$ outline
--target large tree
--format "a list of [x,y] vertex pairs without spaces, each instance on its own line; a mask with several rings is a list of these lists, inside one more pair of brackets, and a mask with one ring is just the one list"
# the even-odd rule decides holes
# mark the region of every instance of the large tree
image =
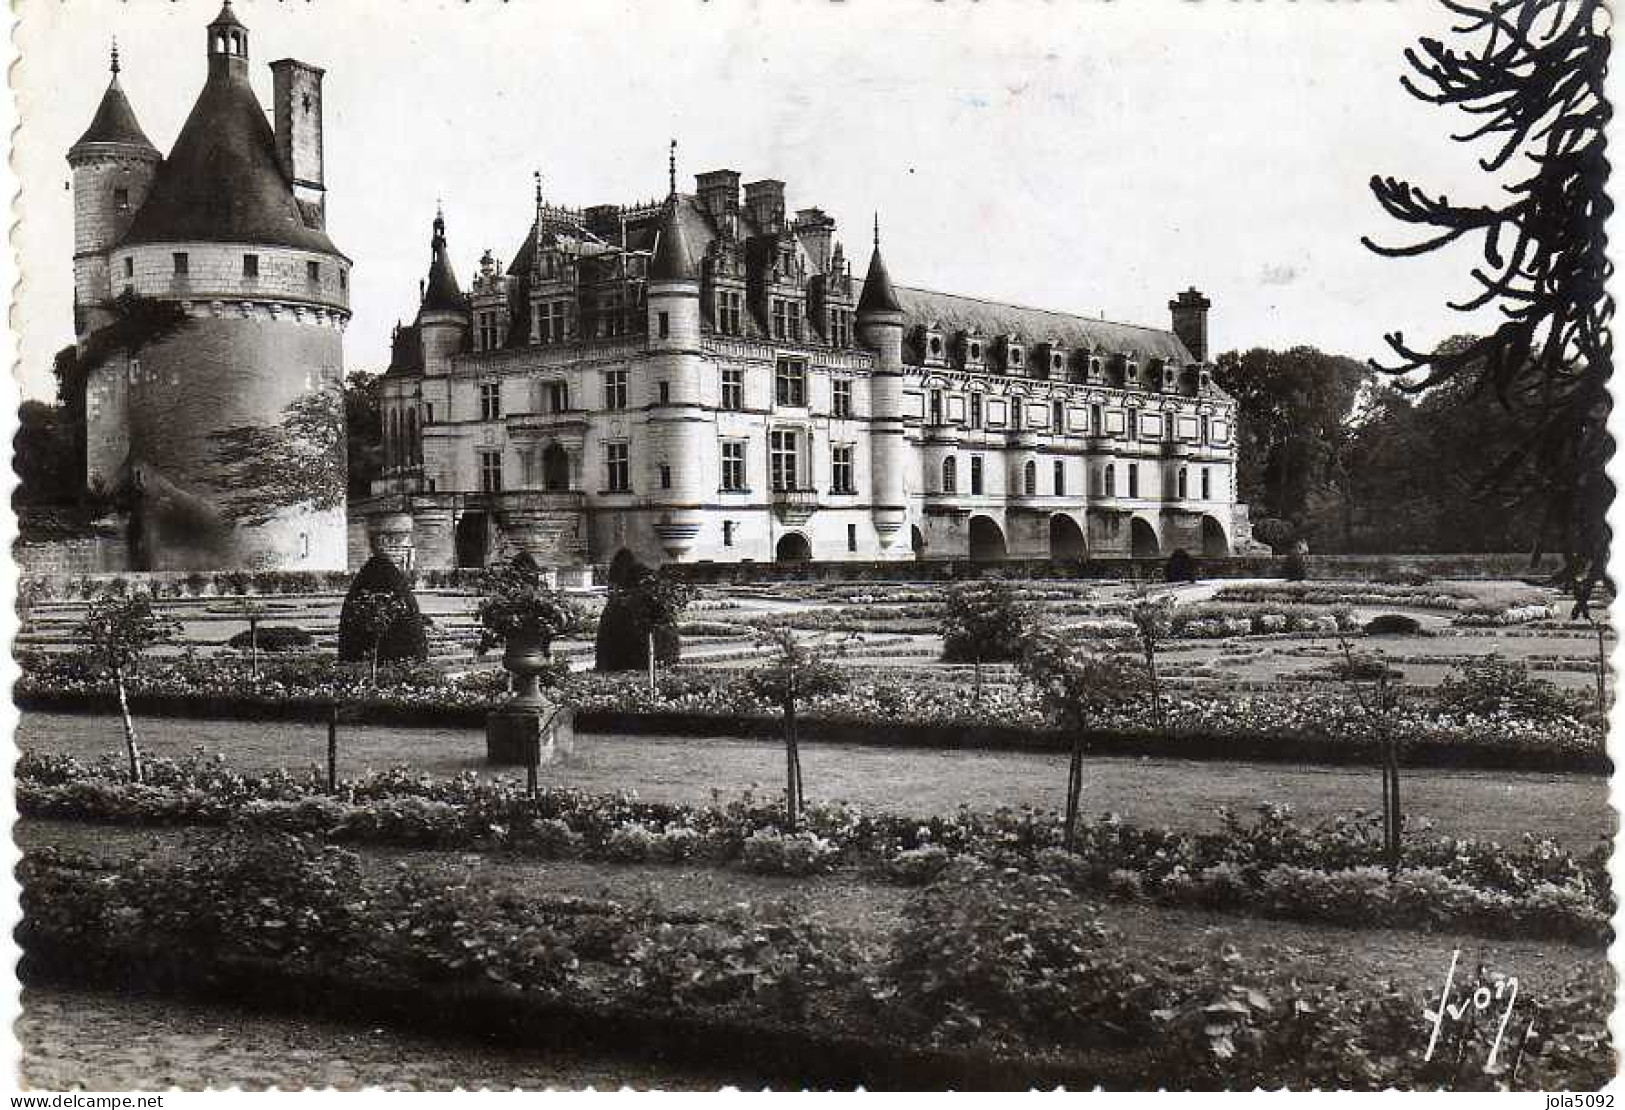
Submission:
[[1297,346],[1281,352],[1260,348],[1220,355],[1216,369],[1217,382],[1239,402],[1240,496],[1252,505],[1255,517],[1279,518],[1303,526],[1315,493],[1335,480],[1358,416],[1357,402],[1371,377],[1370,369],[1354,359],[1325,353],[1311,346]]
[[347,484],[347,462],[344,450],[344,395],[338,383],[328,382],[288,403],[278,424],[234,426],[209,434],[219,481],[229,492],[223,508],[235,521],[263,525],[285,509],[300,508],[321,511],[344,507]]
[[372,480],[381,475],[383,468],[383,433],[380,394],[381,376],[367,371],[354,371],[346,377],[344,392],[347,454],[348,492],[355,497],[369,495]]
[[14,439],[14,468],[20,480],[13,500],[19,505],[63,505],[75,503],[82,490],[82,460],[78,455],[74,427],[62,406],[38,401],[24,401],[20,406],[18,427]]
[[1422,350],[1410,345],[1400,330],[1386,336],[1398,362],[1381,369],[1406,377],[1404,389],[1427,390],[1456,379],[1468,384],[1465,396],[1488,394],[1520,416],[1524,431],[1480,478],[1486,488],[1527,482],[1526,502],[1541,507],[1536,557],[1548,546],[1564,553],[1561,580],[1573,590],[1580,610],[1606,571],[1609,535],[1604,518],[1613,490],[1603,470],[1613,448],[1607,429],[1613,300],[1608,296],[1605,221],[1609,214],[1605,127],[1611,113],[1603,88],[1609,52],[1609,12],[1600,0],[1444,0],[1460,18],[1450,44],[1426,37],[1405,54],[1411,70],[1400,79],[1406,89],[1424,102],[1459,109],[1473,120],[1455,141],[1484,145],[1485,201],[1454,202],[1403,179],[1377,176],[1370,185],[1388,215],[1421,231],[1421,238],[1404,245],[1365,244],[1390,258],[1425,254],[1465,239],[1479,242],[1483,262],[1470,270],[1477,291],[1451,306],[1469,312],[1492,305],[1503,318],[1496,330],[1461,348]]

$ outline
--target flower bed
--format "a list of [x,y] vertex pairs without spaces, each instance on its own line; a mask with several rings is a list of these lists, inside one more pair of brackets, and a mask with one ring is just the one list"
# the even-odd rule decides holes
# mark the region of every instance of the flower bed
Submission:
[[487,848],[614,862],[702,860],[772,873],[805,874],[851,865],[889,876],[923,879],[965,855],[988,865],[1054,875],[1079,892],[1107,892],[1170,904],[1350,923],[1376,919],[1401,927],[1449,926],[1494,935],[1549,936],[1597,941],[1606,935],[1611,902],[1604,850],[1577,857],[1551,841],[1530,837],[1516,847],[1409,832],[1406,845],[1407,887],[1397,893],[1377,868],[1383,853],[1377,819],[1359,815],[1310,828],[1294,823],[1287,808],[1264,806],[1251,824],[1228,812],[1218,833],[1186,833],[1129,825],[1109,815],[1081,827],[1077,855],[1061,851],[1057,816],[1030,808],[914,817],[831,803],[809,806],[801,832],[785,832],[779,803],[749,795],[707,806],[643,802],[634,797],[552,789],[529,798],[514,781],[475,778],[436,779],[402,769],[362,777],[325,796],[315,775],[241,775],[219,760],[152,760],[146,785],[131,784],[111,759],[95,763],[25,753],[17,765],[17,806],[21,816],[128,824],[226,824],[319,835],[336,842],[464,849]]
[[[743,905],[713,916],[603,900],[525,897],[480,882],[447,883],[405,864],[388,880],[363,878],[358,857],[303,836],[238,830],[180,860],[104,862],[47,849],[29,854],[21,866],[23,974],[191,989],[211,982],[255,1003],[287,999],[405,1017],[443,1030],[511,1026],[521,1037],[631,1026],[648,1034],[620,1042],[728,1058],[743,1042],[783,1055],[798,1083],[861,1060],[848,1083],[886,1084],[888,1060],[914,1065],[919,1085],[922,1049],[939,1052],[937,1074],[969,1076],[1121,1087],[1434,1087],[1505,1082],[1455,1062],[1487,1055],[1491,1034],[1476,1023],[1450,1023],[1443,1051],[1427,1064],[1415,1048],[1421,999],[1388,984],[1350,983],[1244,964],[1222,953],[1139,954],[1052,878],[957,864],[912,898],[888,945],[821,923],[793,904]],[[1607,986],[1591,975],[1541,997],[1540,1038],[1526,1046],[1518,1081],[1540,1087],[1596,1087],[1612,1078]],[[501,1021],[473,1023],[468,1014],[495,1011]],[[365,1008],[391,989],[393,1006]]]

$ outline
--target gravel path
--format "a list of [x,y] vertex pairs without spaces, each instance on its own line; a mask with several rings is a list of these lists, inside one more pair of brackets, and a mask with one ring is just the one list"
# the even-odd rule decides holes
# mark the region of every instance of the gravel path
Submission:
[[[1248,812],[1264,802],[1291,803],[1299,815],[1311,820],[1380,807],[1380,778],[1373,768],[1115,757],[1087,760],[1083,806],[1088,813],[1115,812],[1136,823],[1195,829],[1217,828],[1219,805]],[[1026,804],[1058,809],[1064,802],[1066,756],[1062,753],[931,750],[803,741],[802,760],[809,799],[841,799],[904,813],[951,812],[962,805],[981,810]],[[1441,833],[1514,842],[1533,831],[1583,849],[1612,836],[1615,825],[1606,778],[1582,773],[1407,770],[1404,785],[1407,816],[1430,818]],[[632,790],[649,799],[707,803],[715,793],[777,792],[783,772],[783,748],[769,741],[586,734],[572,760],[544,769],[543,783],[599,791]],[[325,762],[325,727],[285,722],[144,719],[138,721],[144,748],[153,755],[183,756],[201,748],[244,770],[303,769]],[[340,775],[406,764],[436,775],[486,771],[483,733],[467,729],[348,726],[340,731]],[[123,749],[117,717],[25,713],[16,734],[19,748],[69,752],[88,758]]]
[[382,1087],[394,1090],[507,1089],[621,1089],[714,1090],[726,1084],[753,1084],[749,1075],[711,1075],[637,1061],[580,1057],[562,1053],[534,1054],[468,1040],[443,1039],[397,1031],[243,1011],[219,1005],[130,997],[58,988],[24,990],[21,1016],[16,1025],[23,1087],[59,1091],[77,1088],[100,1091],[216,1088],[237,1085],[249,1090]]

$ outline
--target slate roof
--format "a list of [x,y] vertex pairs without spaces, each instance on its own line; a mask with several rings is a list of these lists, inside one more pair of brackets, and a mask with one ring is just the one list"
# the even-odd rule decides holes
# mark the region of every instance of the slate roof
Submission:
[[467,302],[460,289],[447,252],[443,217],[437,214],[434,224],[434,232],[431,242],[431,264],[421,310],[438,310],[461,311],[466,310]]
[[857,305],[857,312],[898,312],[901,308],[877,242],[872,252],[868,269]]
[[288,247],[344,257],[324,232],[310,224],[297,202],[277,156],[273,130],[246,77],[221,72],[210,74],[167,159],[159,165],[150,193],[125,234],[121,244],[193,241],[245,243]]
[[156,152],[156,148],[144,133],[125,94],[115,70],[89,127],[70,150],[70,155],[79,148],[88,144],[113,143],[142,147]]
[[674,195],[668,205],[662,221],[655,251],[648,274],[650,280],[692,281],[697,279],[698,273],[694,258],[684,227],[684,220],[680,212],[681,206]]

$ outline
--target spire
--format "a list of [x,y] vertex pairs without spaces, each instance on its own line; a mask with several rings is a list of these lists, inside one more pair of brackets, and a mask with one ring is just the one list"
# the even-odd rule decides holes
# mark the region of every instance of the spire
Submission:
[[674,191],[668,198],[660,227],[656,249],[649,271],[649,281],[671,281],[692,282],[697,280],[692,251],[681,220],[679,199]]
[[431,263],[427,283],[422,294],[421,311],[446,311],[461,312],[465,310],[466,305],[448,256],[443,210],[438,200],[431,239]]
[[104,143],[116,143],[144,148],[156,154],[156,149],[140,127],[132,108],[123,91],[119,77],[121,67],[118,46],[114,37],[110,52],[110,81],[89,127],[74,145],[70,153],[87,144]]
[[881,312],[899,313],[901,309],[880,251],[878,213],[876,213],[874,224],[874,247],[857,310],[858,314]]
[[668,170],[669,184],[668,197],[675,197],[677,193],[676,161],[677,139],[671,138],[669,148]]

